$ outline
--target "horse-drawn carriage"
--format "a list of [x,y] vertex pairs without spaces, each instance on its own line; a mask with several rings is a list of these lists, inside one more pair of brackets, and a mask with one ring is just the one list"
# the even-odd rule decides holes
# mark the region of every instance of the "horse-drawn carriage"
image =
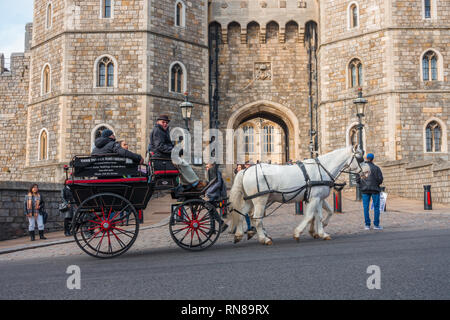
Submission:
[[208,248],[215,243],[219,236],[222,225],[221,215],[226,213],[226,206],[225,199],[213,202],[205,201],[202,197],[214,180],[210,181],[203,190],[196,192],[183,191],[178,182],[179,172],[169,159],[152,158],[148,165],[138,165],[129,159],[114,155],[104,155],[100,156],[75,156],[66,170],[66,179],[65,183],[71,190],[77,208],[72,221],[72,232],[78,246],[89,255],[100,258],[109,258],[123,254],[132,246],[138,236],[140,224],[143,218],[143,212],[146,208],[155,191],[163,190],[170,191],[173,199],[178,200],[172,205],[169,222],[170,235],[177,245],[184,249],[191,250],[200,250]]

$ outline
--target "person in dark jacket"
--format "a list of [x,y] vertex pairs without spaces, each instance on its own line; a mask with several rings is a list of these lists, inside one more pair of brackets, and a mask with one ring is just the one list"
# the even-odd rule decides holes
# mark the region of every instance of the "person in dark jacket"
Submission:
[[[213,210],[217,212],[217,208],[210,202],[213,202],[225,199],[227,196],[227,192],[226,185],[222,177],[222,175],[217,164],[213,163],[208,163],[206,166],[208,181],[210,182],[216,179],[216,181],[211,185],[210,185],[206,191],[206,195],[208,199],[208,203],[207,206],[209,210]],[[224,232],[229,226],[223,221],[220,216],[221,222],[221,232]]]
[[107,129],[102,132],[101,137],[95,140],[95,147],[90,155],[118,154],[120,156],[132,159],[136,163],[143,164],[143,159],[140,155],[127,150],[121,147],[119,142],[117,142],[113,131]]
[[380,209],[380,194],[381,190],[380,186],[383,181],[383,177],[381,169],[373,163],[374,155],[370,152],[366,157],[367,170],[363,170],[363,173],[357,176],[356,181],[358,183],[362,196],[364,212],[365,222],[365,229],[370,231],[371,222],[369,214],[370,199],[372,199],[374,206],[374,230],[381,230],[382,228],[379,223]]
[[[170,120],[167,115],[162,115],[157,118],[157,122],[150,135],[150,142],[148,147],[148,151],[151,157],[171,159],[173,149],[174,145],[170,138],[169,124]],[[179,163],[173,163],[178,169],[180,173],[180,182],[183,186],[185,190],[191,189],[196,190],[202,190],[206,185],[206,183],[200,180],[189,164],[183,159]]]
[[66,185],[61,191],[61,196],[63,200],[66,205],[66,211],[65,209],[63,213],[64,215],[64,235],[67,236],[71,236],[71,224],[75,208],[73,207],[74,199],[73,195],[69,187]]

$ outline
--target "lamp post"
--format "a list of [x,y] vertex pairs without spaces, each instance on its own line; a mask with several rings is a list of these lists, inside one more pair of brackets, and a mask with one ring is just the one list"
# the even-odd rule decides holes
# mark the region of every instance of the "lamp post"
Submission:
[[184,93],[185,99],[185,101],[180,104],[180,108],[181,110],[182,116],[185,122],[185,126],[187,130],[188,132],[189,130],[189,121],[191,118],[192,114],[192,110],[194,106],[191,102],[188,101],[188,93],[186,92]]
[[[362,95],[362,88],[358,88],[358,98],[353,101],[358,119],[359,123],[358,125],[359,137],[359,144],[360,148],[364,153],[363,136],[363,129],[364,125],[362,123],[362,119],[364,116],[365,106],[368,102],[367,99],[363,98]],[[356,200],[360,201],[361,199],[362,201],[361,191],[360,193],[359,185],[357,185],[356,188]]]

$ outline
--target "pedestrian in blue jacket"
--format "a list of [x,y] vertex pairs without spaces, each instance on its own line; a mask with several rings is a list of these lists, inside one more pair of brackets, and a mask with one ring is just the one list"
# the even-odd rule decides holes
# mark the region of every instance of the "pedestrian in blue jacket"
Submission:
[[359,185],[360,190],[362,194],[365,222],[365,229],[370,231],[371,222],[369,214],[370,202],[371,197],[374,205],[374,230],[381,230],[380,221],[379,219],[380,215],[380,194],[381,190],[380,186],[383,181],[383,176],[380,168],[373,163],[374,155],[370,152],[366,157],[366,162],[368,170],[366,170],[361,174],[357,176],[356,181]]

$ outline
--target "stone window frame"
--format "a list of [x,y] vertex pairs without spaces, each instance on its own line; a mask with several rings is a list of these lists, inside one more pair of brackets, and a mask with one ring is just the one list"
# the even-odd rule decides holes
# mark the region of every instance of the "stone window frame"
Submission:
[[437,18],[437,5],[436,0],[429,0],[430,4],[430,17],[426,17],[426,9],[425,11],[426,0],[422,0],[422,19],[425,20],[436,20]]
[[52,28],[53,16],[53,5],[51,1],[47,4],[46,8],[45,21],[45,30],[49,30]]
[[114,17],[114,4],[115,6],[114,0],[110,0],[111,2],[111,8],[110,17],[106,17],[104,16],[105,0],[100,0],[100,4],[99,17],[101,19],[113,19]]
[[[49,133],[47,129],[46,128],[42,128],[39,133],[38,138],[38,149],[37,160],[40,161],[45,161],[49,159]],[[42,150],[42,138],[44,132],[46,136],[45,156],[43,158],[41,154]]]
[[[420,77],[420,81],[423,82],[442,81],[444,80],[443,71],[444,67],[443,58],[442,54],[437,50],[433,48],[429,48],[424,51],[421,53],[419,62],[420,68],[419,73]],[[423,61],[424,56],[430,51],[437,55],[437,79],[435,80],[424,80],[423,73],[424,68]]]
[[[175,3],[174,10],[174,26],[178,28],[185,28],[186,26],[186,6],[185,2],[181,0],[177,0]],[[180,25],[177,24],[177,20],[178,12],[179,5],[181,5],[181,13],[180,17],[181,23]]]
[[275,137],[275,128],[273,124],[267,123],[263,123],[265,124],[261,124],[262,136],[262,145],[261,147],[264,154],[270,155],[275,152],[275,141],[274,143]]
[[[360,15],[359,6],[357,2],[355,1],[351,1],[353,2],[350,2],[347,8],[347,29],[350,30],[358,30],[360,26]],[[357,15],[357,24],[355,27],[353,24],[353,15],[352,8],[355,7],[357,11],[356,13]]]
[[[447,154],[448,152],[447,130],[447,127],[444,121],[436,117],[431,117],[425,121],[423,128],[423,150],[424,154]],[[441,130],[441,144],[440,142],[441,147],[440,151],[427,151],[426,130],[428,126],[428,125],[433,122],[437,122]]]
[[[347,81],[347,89],[358,88],[363,86],[365,77],[364,76],[364,64],[362,63],[362,59],[358,57],[352,57],[347,63],[346,67]],[[354,61],[358,61],[361,66],[361,78],[358,71],[357,76],[357,80],[358,80],[355,86],[353,86],[353,81],[351,69],[351,64],[355,63],[354,62]]]
[[[351,142],[350,136],[352,129],[356,127],[356,130],[359,124],[360,123],[356,121],[354,122],[353,122],[347,127],[346,132],[346,136],[345,134],[346,140],[346,145],[347,147],[352,145]],[[363,145],[366,146],[367,146],[366,139],[366,128],[367,124],[365,124],[362,130],[363,137]]]
[[[254,154],[255,152],[255,132],[256,134],[255,126],[249,123],[242,126],[244,143],[244,152],[247,154]],[[246,130],[250,131],[252,132],[246,132],[248,131]]]
[[[183,93],[187,92],[187,71],[186,67],[182,62],[178,61],[175,61],[171,63],[169,67],[168,86],[168,91],[171,93],[180,94],[185,94]],[[177,64],[181,67],[183,74],[182,85],[181,92],[173,91],[172,90],[172,71],[173,67]]]
[[[50,64],[49,63],[45,63],[41,71],[41,96],[44,96],[51,93],[52,91],[52,69]],[[45,91],[46,85],[45,72],[48,67],[49,72],[48,81],[48,91]]]
[[[103,89],[118,88],[118,76],[119,66],[117,60],[114,56],[107,54],[103,54],[96,58],[95,63],[94,61],[93,78],[93,88],[98,89]],[[104,58],[109,58],[112,62],[114,66],[114,73],[113,86],[107,87],[109,86],[102,86],[104,87],[99,86],[99,67],[100,61]]]

